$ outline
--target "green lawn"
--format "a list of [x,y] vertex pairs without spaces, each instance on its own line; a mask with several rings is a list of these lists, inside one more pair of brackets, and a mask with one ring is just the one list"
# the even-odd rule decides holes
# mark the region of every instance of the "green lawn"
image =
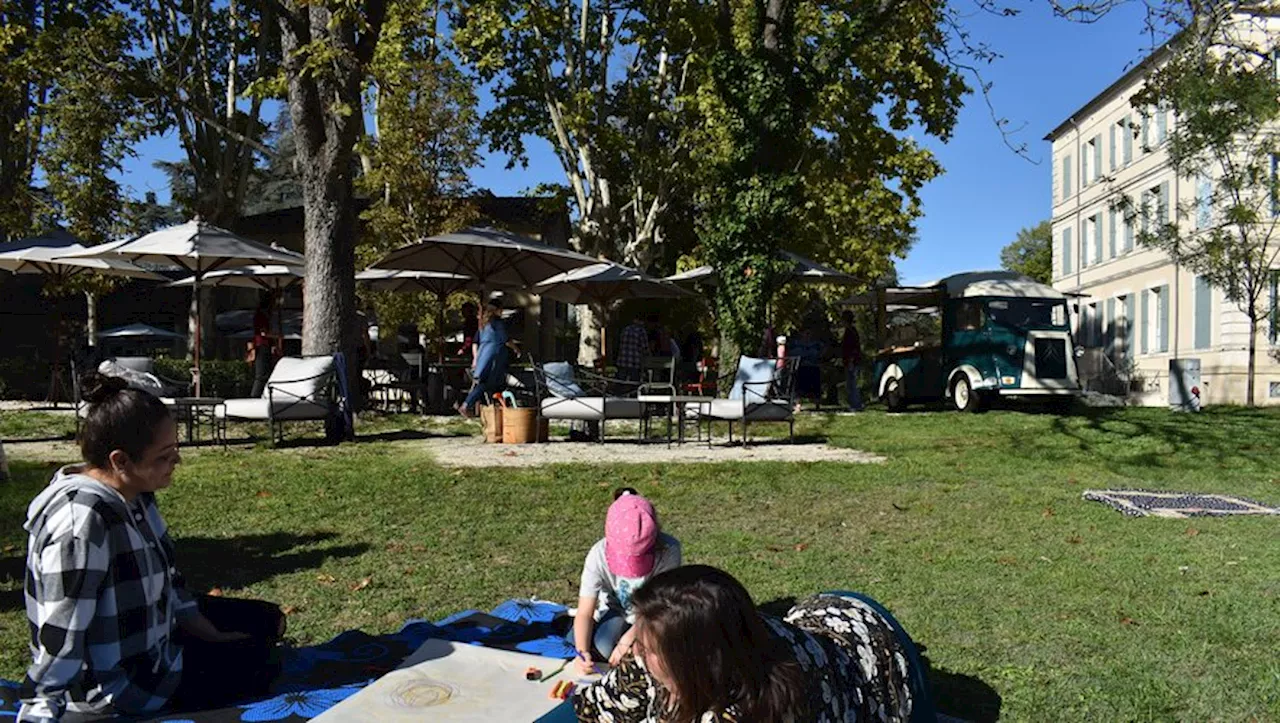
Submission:
[[[760,603],[835,587],[864,591],[884,602],[927,649],[942,710],[977,720],[1280,720],[1280,519],[1132,519],[1079,497],[1085,488],[1117,486],[1228,492],[1280,504],[1280,414],[1235,409],[1179,416],[1160,410],[1122,410],[1069,417],[1003,412],[966,416],[950,412],[810,418],[797,431],[887,456],[885,465],[783,464],[568,466],[523,471],[438,468],[412,437],[457,429],[429,430],[407,417],[380,421],[381,441],[326,447],[191,449],[161,504],[178,541],[181,564],[194,588],[271,599],[290,608],[292,631],[304,642],[319,641],[345,628],[390,631],[408,617],[435,617],[468,607],[485,608],[513,595],[572,600],[583,555],[600,533],[612,488],[630,483],[655,500],[668,530],[682,539],[688,561],[720,565],[742,578]],[[20,594],[25,504],[48,478],[51,459],[26,459],[10,451],[16,482],[0,489],[3,556],[0,589],[0,676],[19,676],[26,656]],[[68,421],[9,413],[0,420],[0,438],[65,433]]]

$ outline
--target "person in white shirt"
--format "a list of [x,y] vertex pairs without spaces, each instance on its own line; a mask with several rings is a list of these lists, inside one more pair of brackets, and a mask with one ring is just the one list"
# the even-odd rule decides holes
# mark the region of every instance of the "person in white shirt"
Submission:
[[576,663],[582,673],[592,672],[594,659],[606,660],[614,666],[630,651],[634,636],[631,597],[651,576],[681,566],[681,545],[677,539],[661,531],[653,504],[632,489],[624,488],[617,492],[607,514],[605,536],[592,547],[585,560],[580,585],[578,607],[571,636],[578,655]]

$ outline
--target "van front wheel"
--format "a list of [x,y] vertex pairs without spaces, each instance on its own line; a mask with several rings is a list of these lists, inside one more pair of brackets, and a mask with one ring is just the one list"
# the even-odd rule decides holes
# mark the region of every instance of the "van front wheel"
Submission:
[[906,404],[904,396],[899,379],[894,378],[887,381],[884,387],[885,391],[883,396],[886,407],[889,412],[900,412],[905,408]]
[[973,389],[967,375],[961,374],[953,384],[951,397],[954,405],[958,411],[974,413],[980,411],[983,405],[983,400],[980,394]]

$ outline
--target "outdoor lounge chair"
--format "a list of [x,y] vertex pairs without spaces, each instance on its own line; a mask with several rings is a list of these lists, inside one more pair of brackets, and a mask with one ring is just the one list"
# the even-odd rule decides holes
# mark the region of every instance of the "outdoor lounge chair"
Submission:
[[268,421],[273,444],[283,440],[283,423],[297,421],[326,421],[338,408],[339,402],[335,399],[334,388],[335,361],[333,356],[315,356],[311,357],[283,357],[276,364],[266,383],[262,397],[229,399],[217,407],[215,415],[219,422],[219,434],[226,443],[226,421]]
[[[131,388],[139,389],[155,395],[164,403],[169,406],[173,405],[175,397],[187,396],[190,392],[190,383],[164,377],[156,373],[154,359],[147,357],[112,357],[103,361],[96,369],[99,373],[109,376],[116,376],[124,378]],[[83,372],[73,360],[71,364],[72,390],[76,421],[76,430],[78,434],[81,421],[88,415],[88,404],[83,401],[80,376]]]
[[794,357],[783,360],[758,358],[742,356],[739,361],[727,399],[716,399],[707,404],[691,404],[686,407],[686,414],[697,417],[700,425],[704,419],[707,423],[708,444],[711,440],[711,422],[726,420],[729,424],[729,440],[732,444],[733,422],[741,423],[744,446],[749,442],[749,424],[757,422],[786,422],[789,426],[789,440],[794,442],[794,383],[799,359]]
[[625,394],[640,391],[642,384],[611,379],[578,369],[569,362],[552,362],[533,366],[541,417],[551,420],[584,421],[598,422],[600,426],[599,441],[603,443],[605,436],[605,425],[607,421],[624,419],[644,420],[644,404]]

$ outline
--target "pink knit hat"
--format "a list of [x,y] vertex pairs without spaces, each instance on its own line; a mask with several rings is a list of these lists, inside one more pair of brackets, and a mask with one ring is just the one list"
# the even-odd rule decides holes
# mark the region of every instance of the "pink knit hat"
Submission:
[[654,550],[659,534],[659,527],[655,510],[651,503],[643,497],[635,494],[625,493],[613,502],[607,513],[605,536],[605,557],[610,570],[616,575],[635,578],[645,576],[652,572],[655,562]]

